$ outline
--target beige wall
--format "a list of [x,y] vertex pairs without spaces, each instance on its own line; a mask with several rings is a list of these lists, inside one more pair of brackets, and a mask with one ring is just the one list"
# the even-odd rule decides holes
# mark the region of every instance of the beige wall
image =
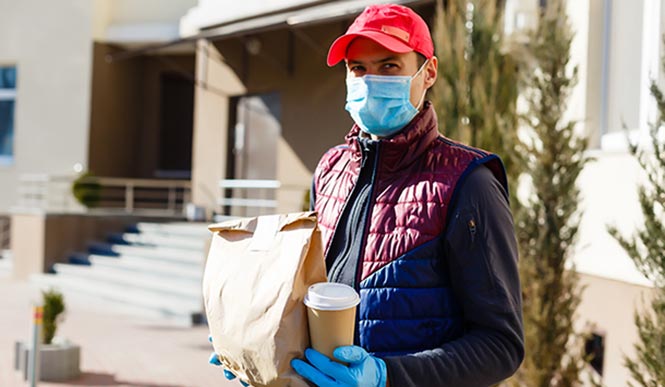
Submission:
[[12,227],[11,230],[10,247],[13,257],[13,277],[16,279],[24,279],[33,273],[40,273],[44,271],[45,227],[45,221],[46,215],[42,214],[14,214],[11,218]]
[[159,0],[108,0],[111,4],[112,19],[114,23],[144,23],[167,22],[178,22],[181,17],[191,8],[197,4],[197,0],[171,0],[167,1]]
[[[570,96],[565,118],[579,122],[577,129],[581,134],[587,134],[589,129],[588,124],[588,113],[587,98],[589,77],[590,73],[597,74],[599,71],[596,67],[590,71],[589,62],[589,46],[592,32],[589,28],[590,8],[590,0],[579,0],[566,2],[568,16],[574,32],[574,38],[571,43],[570,52],[571,58],[568,71],[572,72],[573,67],[577,66],[578,76],[577,85],[573,90]],[[602,14],[593,16],[602,19]]]
[[245,88],[232,71],[225,64],[223,58],[214,45],[204,40],[197,42],[196,69],[197,86],[195,90],[194,123],[192,173],[192,201],[198,205],[204,206],[210,209],[215,208],[219,190],[218,181],[225,177],[226,163],[227,134],[229,98],[234,95],[240,95],[245,93]]
[[[590,148],[597,148],[600,146],[601,128],[601,99],[603,52],[603,29],[605,28],[603,18],[603,6],[604,0],[588,0],[588,13],[585,15],[587,31],[586,50],[586,63],[585,80],[580,80],[579,87],[586,89],[586,97],[584,103],[586,107],[586,114],[581,117],[582,123],[586,128],[586,132],[590,137]],[[583,27],[578,25],[578,29]]]
[[[196,5],[196,0],[171,0],[167,1],[159,0],[94,0],[94,38],[98,41],[105,41],[109,34],[113,35],[118,33],[131,40],[143,40],[135,34],[147,34],[143,37],[159,38],[164,34],[164,38],[176,38],[180,19],[188,10]],[[127,35],[122,30],[118,31],[118,28],[122,29],[127,27],[134,28],[134,34]],[[176,36],[171,36],[171,28]]]
[[610,73],[608,117],[608,132],[621,131],[624,123],[630,129],[639,127],[639,112],[641,88],[640,81],[641,77],[642,21],[644,1],[630,2],[619,0],[612,0],[612,17],[610,53]]
[[87,0],[65,0],[56,2],[45,0],[0,0],[0,53],[0,63],[17,65],[17,101],[15,115],[15,162],[12,166],[0,168],[0,212],[4,212],[16,201],[16,182],[19,174],[39,172],[54,174],[72,173],[74,164],[78,163],[87,164],[88,125],[92,58],[92,3]]
[[581,193],[580,208],[583,212],[579,227],[577,242],[575,246],[574,259],[577,269],[586,273],[643,285],[651,284],[638,272],[630,258],[619,244],[607,231],[608,225],[615,225],[623,235],[630,235],[643,225],[643,218],[641,213],[637,191],[637,185],[647,180],[634,157],[625,153],[596,151],[588,154],[596,159],[588,164],[579,176],[578,183]]
[[638,339],[637,331],[634,322],[634,312],[636,308],[642,308],[644,299],[648,304],[651,292],[650,288],[595,276],[582,274],[580,284],[585,287],[583,299],[578,309],[578,327],[584,329],[591,328],[595,331],[604,335],[605,339],[604,367],[603,384],[607,387],[625,387],[629,378],[629,373],[623,364],[623,355],[634,357],[635,352],[633,346]]

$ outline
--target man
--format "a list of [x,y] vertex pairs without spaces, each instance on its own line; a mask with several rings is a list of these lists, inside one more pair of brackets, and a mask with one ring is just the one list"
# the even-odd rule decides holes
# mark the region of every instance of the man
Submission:
[[368,7],[330,47],[327,64],[332,67],[344,59],[347,70],[347,109],[356,124],[346,137],[346,144],[331,149],[323,156],[315,172],[312,195],[323,234],[329,280],[351,285],[361,293],[355,346],[338,348],[333,355],[348,366],[331,360],[312,349],[305,351],[307,362],[295,359],[291,364],[299,374],[319,386],[488,386],[513,375],[524,357],[520,286],[517,271],[517,252],[503,166],[498,156],[453,142],[439,135],[434,108],[424,100],[426,91],[435,83],[438,67],[428,26],[417,14],[407,7],[389,4]]
[[336,362],[310,348],[305,351],[306,360],[292,360],[294,370],[317,386],[355,386],[378,387],[441,386],[460,387],[489,386],[514,374],[524,356],[521,298],[517,266],[517,252],[503,166],[498,156],[451,141],[439,135],[435,112],[424,95],[436,80],[438,63],[427,24],[410,8],[388,4],[368,7],[330,47],[327,64],[332,67],[344,59],[347,70],[347,110],[355,122],[343,145],[331,149],[323,156],[315,172],[312,195],[324,241],[329,280],[353,286],[361,295],[354,345],[335,349]]

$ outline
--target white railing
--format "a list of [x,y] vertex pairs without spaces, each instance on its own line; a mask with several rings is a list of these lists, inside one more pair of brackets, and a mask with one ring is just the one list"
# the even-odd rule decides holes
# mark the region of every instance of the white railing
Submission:
[[216,217],[216,221],[239,216],[256,216],[277,212],[278,203],[276,199],[276,190],[281,187],[281,182],[274,180],[244,179],[224,179],[219,181],[220,194],[217,204],[219,205],[221,214]]
[[[161,216],[183,216],[183,206],[190,201],[191,193],[191,182],[183,180],[141,179],[98,177],[85,177],[78,182],[94,186],[98,196],[95,204],[86,210],[90,212],[114,212]],[[87,209],[75,199],[72,192],[72,188],[77,176],[57,176],[41,174],[33,174],[19,176],[19,193],[18,208],[57,212],[83,212]]]
[[77,204],[75,199],[71,193],[71,186],[76,177],[74,176],[57,176],[45,174],[23,174],[19,176],[18,191],[18,198],[17,207],[23,210],[66,211],[81,211],[82,207]]
[[[218,220],[230,217],[241,216],[254,216],[268,214],[272,214],[278,211],[280,204],[284,207],[285,204],[290,212],[299,210],[305,193],[309,187],[294,185],[285,185],[276,180],[248,179],[224,179],[219,181],[220,195],[217,203],[222,215],[217,217]],[[280,203],[277,199],[278,191],[284,192],[288,192],[290,197],[295,197],[295,206],[291,203]]]
[[[184,205],[190,201],[191,195],[191,183],[185,180],[145,179],[103,178],[94,178],[105,190],[115,190],[121,194],[121,199],[116,201],[118,206],[126,212],[147,211],[149,210],[160,211],[175,215],[182,215]],[[109,198],[102,197],[102,203],[111,204],[112,200]]]
[[[275,180],[229,179],[220,180],[219,186],[222,191],[222,195],[218,202],[221,207],[242,207],[251,208],[270,209],[275,210],[278,204],[276,199],[269,199],[275,196],[275,191],[281,187],[280,182]],[[236,195],[242,195],[245,197],[239,197]],[[227,191],[232,196],[228,196]],[[256,194],[263,196],[256,196]]]

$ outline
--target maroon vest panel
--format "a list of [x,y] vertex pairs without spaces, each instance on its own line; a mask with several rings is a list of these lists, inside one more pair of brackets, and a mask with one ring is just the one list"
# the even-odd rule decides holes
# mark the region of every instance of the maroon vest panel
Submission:
[[[439,135],[435,113],[428,103],[421,113],[406,128],[393,138],[380,140],[378,165],[373,183],[369,226],[363,251],[361,281],[387,264],[403,255],[410,250],[434,239],[445,231],[449,205],[456,186],[462,175],[473,166],[488,162],[488,166],[504,183],[503,168],[499,159],[486,152],[459,144]],[[355,125],[346,138],[346,144],[331,149],[324,155],[315,172],[316,210],[319,214],[319,223],[327,253],[336,226],[359,175],[361,155],[357,139],[359,128]]]

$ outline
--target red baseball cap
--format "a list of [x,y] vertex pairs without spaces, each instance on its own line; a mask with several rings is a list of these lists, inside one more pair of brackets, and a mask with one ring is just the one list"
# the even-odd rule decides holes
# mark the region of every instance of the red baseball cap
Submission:
[[354,21],[345,33],[334,41],[329,50],[327,60],[328,66],[334,66],[345,58],[348,46],[356,37],[365,37],[371,39],[391,51],[401,53],[415,51],[423,55],[428,59],[434,55],[434,47],[428,26],[422,18],[410,8],[394,4],[369,5]]

